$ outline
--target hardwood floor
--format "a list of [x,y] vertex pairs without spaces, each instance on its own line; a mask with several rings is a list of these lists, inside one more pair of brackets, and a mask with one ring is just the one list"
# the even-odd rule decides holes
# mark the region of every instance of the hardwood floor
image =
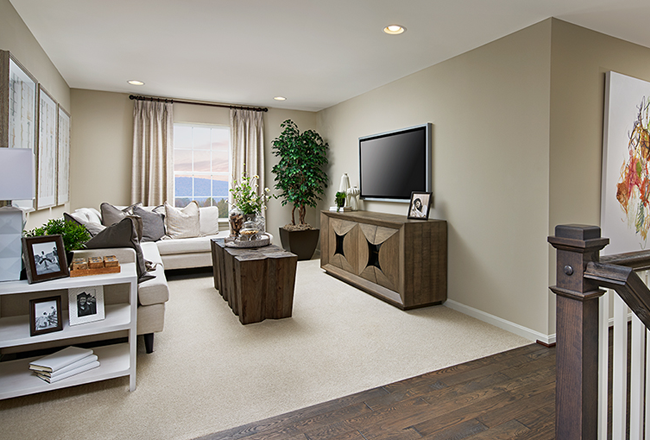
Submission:
[[535,343],[527,346],[422,375],[271,418],[206,436],[200,440],[247,439],[317,440],[332,439],[343,440],[398,439],[402,440],[421,439],[518,439],[537,440],[554,438],[555,384],[555,348],[547,348]]

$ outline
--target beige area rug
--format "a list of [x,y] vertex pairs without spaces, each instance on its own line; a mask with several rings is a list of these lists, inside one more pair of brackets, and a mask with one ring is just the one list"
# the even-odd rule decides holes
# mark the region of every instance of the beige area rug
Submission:
[[299,262],[292,317],[243,326],[214,288],[211,275],[170,281],[171,296],[167,306],[165,330],[156,336],[154,354],[146,355],[140,339],[137,369],[137,390],[129,393],[126,377],[41,394],[0,401],[0,438],[97,439],[189,439],[237,426],[470,360],[528,344],[527,340],[442,306],[431,307],[404,312],[325,274],[319,267],[319,260]]

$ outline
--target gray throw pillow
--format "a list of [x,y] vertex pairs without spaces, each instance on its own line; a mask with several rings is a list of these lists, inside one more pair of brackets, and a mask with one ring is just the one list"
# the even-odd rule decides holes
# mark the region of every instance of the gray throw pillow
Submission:
[[100,206],[100,210],[102,215],[102,224],[105,226],[110,226],[117,223],[127,216],[133,214],[133,210],[135,205],[132,205],[122,209],[116,207],[104,201]]
[[108,227],[89,240],[86,244],[86,249],[103,249],[125,247],[134,249],[136,253],[136,266],[139,283],[146,280],[154,278],[154,275],[148,274],[146,269],[145,260],[138,240],[134,218],[127,217],[116,224]]
[[150,241],[158,241],[165,235],[164,220],[164,216],[161,214],[154,211],[148,211],[139,206],[135,206],[133,213],[141,218],[143,228],[141,241],[145,242]]

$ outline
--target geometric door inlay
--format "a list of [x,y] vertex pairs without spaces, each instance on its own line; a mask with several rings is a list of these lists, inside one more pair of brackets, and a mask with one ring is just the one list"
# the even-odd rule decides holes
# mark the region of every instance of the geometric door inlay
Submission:
[[369,253],[367,266],[365,267],[374,266],[381,270],[381,267],[379,261],[379,251],[381,247],[382,243],[376,244],[372,244],[368,241],[368,247]]
[[334,255],[339,254],[345,257],[343,246],[344,239],[346,234],[340,235],[337,233],[335,233],[336,244],[336,248],[334,254]]

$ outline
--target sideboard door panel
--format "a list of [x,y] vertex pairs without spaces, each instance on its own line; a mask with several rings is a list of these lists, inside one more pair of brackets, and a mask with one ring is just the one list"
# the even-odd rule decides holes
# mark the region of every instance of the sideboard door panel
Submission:
[[332,219],[330,223],[330,229],[328,232],[329,263],[348,272],[354,273],[358,273],[358,262],[356,240],[357,242],[358,227],[358,223],[337,219]]

